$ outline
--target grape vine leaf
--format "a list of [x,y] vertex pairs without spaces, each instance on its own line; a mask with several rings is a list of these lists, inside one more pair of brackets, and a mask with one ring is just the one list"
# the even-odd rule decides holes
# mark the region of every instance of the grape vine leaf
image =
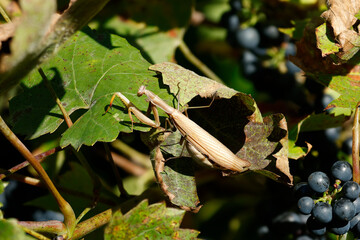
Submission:
[[[249,95],[238,92],[223,85],[204,77],[198,75],[173,63],[163,63],[154,65],[149,68],[161,74],[162,81],[169,86],[170,92],[175,94],[178,92],[179,100],[182,105],[190,101],[190,106],[205,106],[209,104],[211,98],[215,95],[215,100],[209,108],[202,108],[192,112],[189,111],[190,118],[196,122],[207,131],[218,139],[239,156],[244,158],[252,163],[251,170],[257,170],[264,169],[272,161],[280,160],[288,162],[287,155],[288,151],[287,138],[287,128],[286,124],[279,124],[286,119],[281,115],[273,115],[264,120],[253,98]],[[280,164],[281,169],[277,169],[285,175],[282,179],[278,176],[276,180],[291,183],[292,177],[289,171],[288,167],[284,167],[284,164]],[[260,143],[259,139],[263,139],[262,143],[262,147],[258,149],[257,143]],[[249,152],[253,152],[260,155],[256,157]],[[282,147],[286,151],[279,152]],[[272,156],[272,159],[267,160],[266,158]],[[282,139],[283,143],[279,143]],[[281,155],[275,155],[277,153]]]
[[[119,131],[130,132],[131,124],[124,125],[119,123],[120,119],[130,124],[129,118],[121,102],[116,99],[113,110],[104,115],[106,107],[109,105],[111,96],[115,91],[120,91],[128,97],[138,107],[146,109],[148,104],[142,99],[136,96],[137,88],[144,83],[149,89],[158,88],[158,82],[147,69],[149,65],[142,57],[137,49],[128,44],[126,40],[115,35],[103,34],[97,34],[86,28],[67,41],[58,53],[47,63],[42,66],[45,73],[66,111],[71,114],[80,109],[85,110],[73,126],[64,133],[61,143],[63,147],[71,144],[77,149],[83,144],[92,145],[97,141],[113,141],[118,135]],[[10,108],[14,124],[13,130],[18,133],[24,134],[31,139],[55,131],[63,121],[62,115],[37,71],[33,71],[23,82],[23,93],[14,98],[10,102]],[[164,89],[156,91],[166,100],[171,99]],[[135,125],[136,130],[147,130],[150,128],[142,125]]]
[[[324,121],[331,123],[337,120],[340,126],[341,122],[338,121],[341,117],[344,121],[350,116],[358,101],[360,99],[358,77],[360,71],[358,54],[348,61],[340,63],[333,53],[335,42],[331,39],[331,34],[328,34],[328,27],[324,23],[324,19],[314,19],[309,22],[305,28],[303,38],[296,43],[298,51],[295,57],[290,57],[292,61],[302,69],[308,77],[317,81],[323,85],[332,89],[341,95],[334,100],[325,108],[330,114],[326,114],[322,116]],[[321,129],[329,128],[330,126],[323,124]],[[331,120],[330,118],[339,117],[335,120]]]
[[305,121],[303,120],[302,120],[292,128],[289,132],[289,137],[288,135],[289,143],[289,150],[288,157],[294,159],[296,159],[304,157],[309,153],[312,147],[312,145],[306,142],[306,147],[295,146],[298,139],[298,134],[300,133],[302,124]]
[[16,224],[16,220],[13,219],[11,220],[0,219],[0,230],[1,228],[0,235],[0,239],[5,240],[11,240],[15,239],[20,240],[33,240],[36,239],[32,237],[27,235],[26,234],[23,229]]
[[329,10],[323,12],[321,16],[330,24],[335,38],[341,47],[341,51],[337,55],[339,58],[346,61],[353,57],[359,50],[360,44],[360,39],[355,25],[358,20],[355,15],[359,13],[360,7],[360,0],[346,0],[344,1],[328,0],[327,3]]
[[331,31],[329,31],[329,26],[325,23],[323,23],[323,24],[316,28],[317,46],[321,51],[323,56],[327,56],[327,55],[339,52],[340,48],[338,45],[336,45],[334,36],[332,34],[331,36]]
[[197,239],[198,231],[189,229],[181,229],[180,224],[185,212],[184,210],[166,207],[165,203],[159,203],[148,205],[148,201],[144,200],[135,207],[125,214],[122,214],[120,210],[115,212],[110,222],[105,229],[105,240],[122,239]]
[[193,160],[189,156],[186,150],[179,143],[182,135],[178,131],[171,133],[167,132],[163,132],[163,128],[159,130],[153,130],[148,133],[143,134],[142,139],[146,139],[145,143],[150,144],[148,140],[153,138],[158,139],[160,138],[155,135],[161,134],[164,140],[156,146],[151,148],[150,158],[152,162],[155,175],[161,189],[168,197],[171,203],[187,211],[197,212],[200,210],[199,199],[197,192],[195,178],[195,169],[196,167]]

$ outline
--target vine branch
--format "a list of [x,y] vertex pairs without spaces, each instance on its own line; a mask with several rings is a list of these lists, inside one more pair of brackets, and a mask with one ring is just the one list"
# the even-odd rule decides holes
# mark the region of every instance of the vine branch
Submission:
[[357,182],[358,183],[360,182],[360,178],[359,159],[359,142],[360,136],[359,138],[360,132],[359,122],[360,116],[359,109],[360,105],[360,101],[356,106],[354,120],[352,132],[353,136],[352,147],[352,156],[353,176],[353,181]]

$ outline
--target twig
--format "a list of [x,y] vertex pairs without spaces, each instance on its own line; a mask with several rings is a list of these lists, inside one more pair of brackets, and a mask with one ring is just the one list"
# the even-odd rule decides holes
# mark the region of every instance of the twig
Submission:
[[224,84],[224,82],[210,69],[199,59],[192,53],[188,47],[184,42],[185,41],[181,41],[179,47],[179,48],[184,55],[187,59],[189,61],[193,64],[202,72],[209,78],[214,80],[220,83]]
[[360,178],[359,161],[359,142],[360,136],[359,138],[360,132],[359,122],[360,116],[359,109],[360,105],[360,101],[356,106],[354,120],[352,131],[353,136],[352,149],[352,155],[353,175],[353,181],[357,182],[358,183],[360,182]]

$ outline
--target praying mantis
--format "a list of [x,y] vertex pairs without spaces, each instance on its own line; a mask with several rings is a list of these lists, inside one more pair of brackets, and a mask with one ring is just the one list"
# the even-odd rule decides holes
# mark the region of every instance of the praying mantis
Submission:
[[158,112],[156,107],[160,108],[169,116],[170,120],[175,127],[181,133],[182,137],[185,141],[185,145],[190,155],[195,161],[213,168],[224,170],[229,170],[239,172],[243,172],[249,170],[251,163],[244,159],[238,157],[234,153],[218,140],[201,127],[178,110],[170,106],[155,94],[142,85],[137,92],[137,96],[141,96],[145,94],[148,98],[149,104],[149,108],[153,111],[155,122],[146,116],[121,93],[119,92],[114,93],[111,99],[107,112],[112,105],[115,97],[119,97],[126,107],[132,123],[133,124],[132,114],[134,114],[138,120],[147,125],[156,128],[160,127],[160,122]]

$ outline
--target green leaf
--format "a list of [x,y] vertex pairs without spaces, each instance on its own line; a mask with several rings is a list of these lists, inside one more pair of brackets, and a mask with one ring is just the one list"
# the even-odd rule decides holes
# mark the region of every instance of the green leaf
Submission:
[[188,209],[192,209],[199,210],[199,199],[197,193],[195,177],[195,171],[194,160],[188,157],[175,158],[177,159],[170,160],[166,164],[163,172],[161,172],[162,178],[167,187],[167,191],[172,194],[173,194],[174,198],[170,199],[172,203],[176,205],[181,207],[185,207]]
[[[180,142],[181,136],[178,130],[170,134],[165,132],[162,136],[166,138],[161,145],[156,147],[151,151],[150,156],[153,166],[155,175],[160,186],[163,191],[168,197],[171,203],[185,210],[196,212],[202,207],[199,204],[199,200],[197,192],[195,177],[195,172],[196,164],[193,159],[190,158],[186,150]],[[149,136],[159,134],[158,131],[152,131],[147,134],[143,134]],[[146,138],[151,139],[151,136]]]
[[289,150],[288,157],[292,159],[298,159],[304,157],[308,154],[312,147],[310,144],[307,144],[307,147],[301,147],[296,145],[296,143],[298,139],[298,135],[300,132],[302,124],[305,121],[303,120],[302,120],[292,128],[289,132],[289,137],[288,135],[289,143]]
[[119,211],[115,212],[111,221],[105,230],[105,240],[136,239],[197,239],[198,232],[194,230],[180,228],[180,224],[185,212],[182,210],[171,208],[166,208],[165,203],[159,203],[148,205],[147,200],[144,200],[131,210],[124,215]]
[[348,73],[343,75],[319,74],[313,76],[317,81],[335,91],[341,95],[331,102],[326,108],[329,112],[335,116],[342,116],[346,121],[346,117],[350,116],[355,108],[360,98],[360,87],[358,83],[359,75],[358,65],[353,67],[353,70],[348,72]]
[[[336,52],[336,47],[329,27],[325,25],[323,19],[314,19],[308,23],[304,31],[303,37],[297,44],[297,56],[290,59],[303,70],[305,71],[306,75],[312,78],[340,94],[340,96],[329,104],[326,109],[335,116],[341,115],[350,116],[357,103],[360,98],[358,81],[359,77],[359,57],[357,55],[350,60],[345,62],[338,58],[342,54],[348,54],[356,48],[350,49],[348,53],[341,51]],[[338,56],[332,55],[333,51]],[[328,118],[333,118],[329,114]],[[332,121],[331,119],[326,121]]]
[[0,239],[3,240],[14,240],[12,239],[21,240],[32,240],[36,239],[32,237],[25,234],[25,232],[16,224],[16,220],[10,220],[0,219],[0,230],[1,228],[0,235]]
[[[109,105],[111,96],[115,91],[120,91],[139,107],[145,109],[147,108],[147,103],[136,96],[137,89],[143,84],[148,84],[149,89],[158,85],[157,79],[152,77],[152,73],[147,70],[149,64],[143,59],[138,50],[129,45],[123,38],[114,35],[104,34],[96,34],[86,28],[83,32],[79,32],[63,46],[61,50],[42,68],[47,76],[66,110],[70,114],[79,109],[84,109],[83,114],[74,124],[71,128],[66,131],[61,141],[62,146],[72,145],[77,149],[83,144],[92,145],[97,141],[113,141],[120,131],[130,132],[131,125],[128,115],[121,102],[116,99],[113,110],[104,115],[106,107]],[[33,71],[23,82],[24,92],[10,101],[10,107],[14,123],[13,131],[24,134],[31,139],[56,130],[63,121],[62,114],[44,85],[38,71]],[[148,130],[148,127],[134,125],[136,130]],[[171,99],[169,95],[163,91],[163,99]],[[125,120],[125,124],[120,124],[119,120]]]
[[349,119],[349,116],[344,115],[340,115],[336,116],[323,112],[324,113],[314,114],[310,115],[303,120],[302,119],[301,128],[300,132],[301,131],[313,131],[324,130],[328,128],[331,128],[341,126],[345,121]]
[[324,130],[330,128],[341,126],[345,121],[349,119],[349,114],[339,114],[335,115],[328,112],[324,112],[322,113],[309,115],[302,120],[295,126],[289,132],[289,158],[296,159],[303,157],[307,155],[311,148],[311,143],[306,143],[307,147],[302,147],[296,146],[296,142],[298,139],[298,135],[300,132]]
[[315,32],[317,40],[317,46],[321,51],[323,56],[339,52],[340,48],[338,46],[335,42],[335,39],[333,35],[331,35],[332,31],[331,27],[326,24],[326,22],[316,28]]

